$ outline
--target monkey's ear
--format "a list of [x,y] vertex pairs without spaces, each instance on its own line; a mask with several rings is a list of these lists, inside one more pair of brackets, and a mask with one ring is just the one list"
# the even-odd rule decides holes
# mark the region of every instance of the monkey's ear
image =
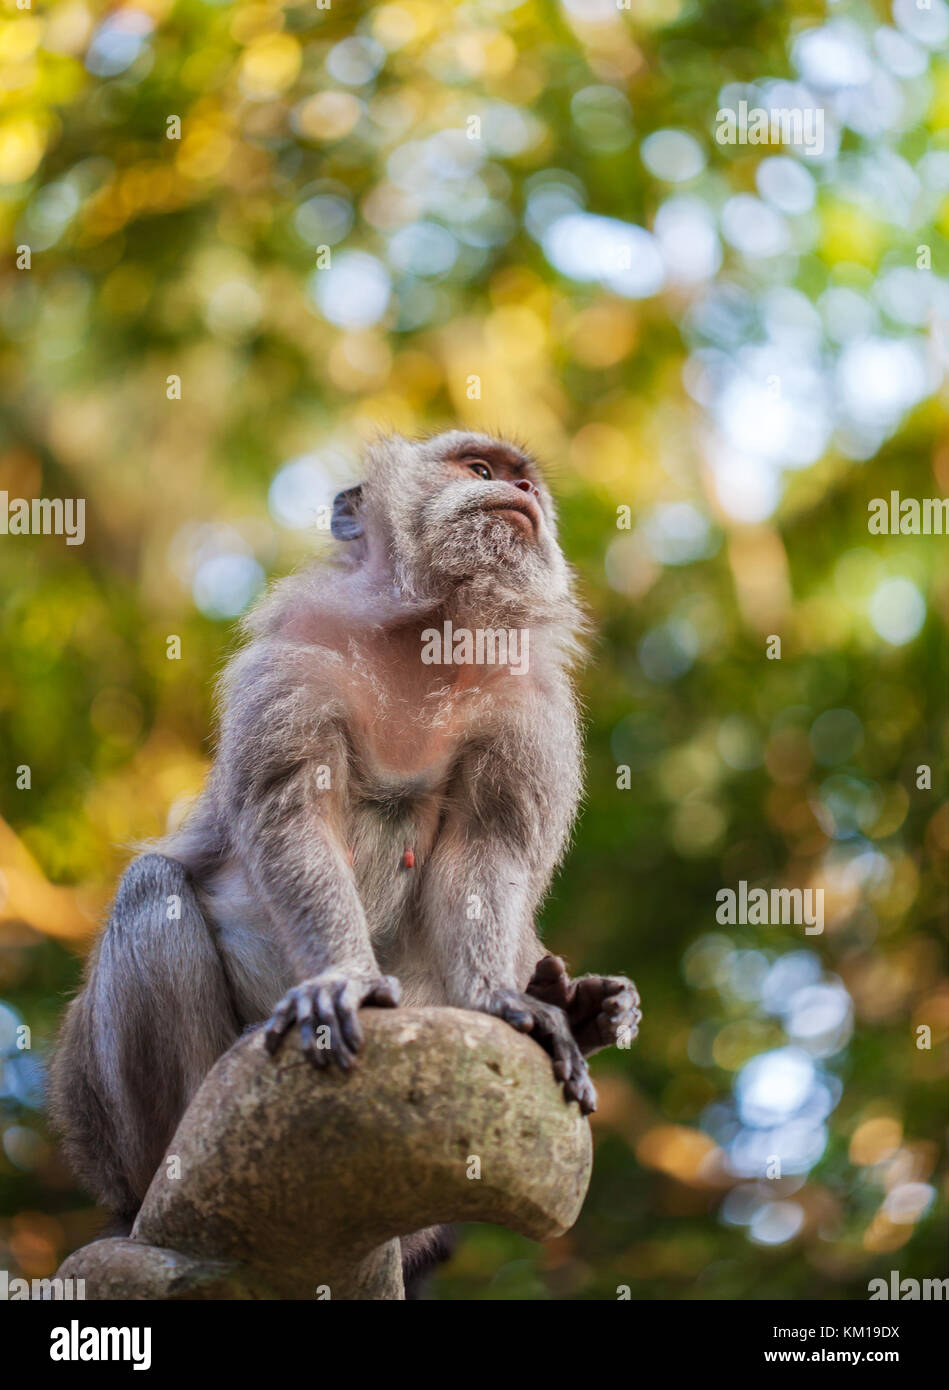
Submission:
[[357,485],[338,493],[334,500],[331,521],[331,533],[337,540],[354,540],[363,534],[363,525],[359,515],[359,510],[362,499],[362,485]]

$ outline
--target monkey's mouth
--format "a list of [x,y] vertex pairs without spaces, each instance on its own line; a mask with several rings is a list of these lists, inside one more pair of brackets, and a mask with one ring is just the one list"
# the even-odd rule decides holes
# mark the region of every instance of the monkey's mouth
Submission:
[[528,534],[536,534],[540,520],[540,512],[536,503],[528,495],[521,493],[516,500],[489,503],[483,507],[484,511],[499,514],[519,529]]

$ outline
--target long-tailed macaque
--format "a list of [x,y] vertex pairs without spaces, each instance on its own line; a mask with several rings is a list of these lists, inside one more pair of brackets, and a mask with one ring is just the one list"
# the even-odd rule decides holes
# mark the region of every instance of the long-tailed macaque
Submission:
[[450,1005],[497,1015],[547,1049],[566,1095],[588,1113],[596,1103],[584,1056],[637,1031],[640,1015],[635,987],[622,976],[569,979],[559,958],[543,955],[533,919],[568,838],[581,790],[581,756],[576,705],[568,675],[582,623],[557,537],[553,501],[531,457],[508,442],[456,430],[421,442],[391,437],[369,449],[364,481],[337,496],[332,515],[336,555],[278,583],[245,621],[247,641],[222,677],[218,750],[206,788],[183,828],[127,868],[80,993],[67,1012],[53,1067],[53,1109],[79,1177],[120,1222],[131,1223],[189,1100],[213,1064],[247,1027],[264,1023],[271,1053],[294,1025],[314,1066],[352,1066],[362,1040],[358,1012],[362,1006]]

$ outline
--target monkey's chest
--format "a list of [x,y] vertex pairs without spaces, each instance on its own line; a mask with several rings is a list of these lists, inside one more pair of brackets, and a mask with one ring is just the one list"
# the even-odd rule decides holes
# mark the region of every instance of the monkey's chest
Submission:
[[453,670],[449,679],[438,668],[423,667],[417,662],[407,670],[371,669],[354,673],[347,697],[350,738],[353,746],[352,773],[365,794],[370,798],[402,797],[406,801],[418,798],[423,791],[434,792],[447,776],[453,763],[475,733],[492,721],[495,702],[504,695],[497,670],[462,666]]
[[370,714],[363,702],[352,730],[354,754],[350,764],[350,793],[345,834],[357,886],[376,947],[399,935],[411,934],[417,900],[452,793],[458,766],[474,725],[485,725],[487,713],[481,691],[454,688],[436,694],[413,711],[391,691]]
[[406,887],[413,879],[405,877],[405,871],[420,868],[430,854],[436,839],[444,802],[444,790],[440,787],[432,788],[416,783],[397,787],[379,786],[363,797],[352,808],[348,828],[348,845],[358,885],[376,879],[384,880],[393,873]]
[[386,779],[366,784],[351,806],[345,835],[358,891],[374,942],[383,943],[410,926],[424,873],[437,839],[445,800],[444,787],[419,776],[413,780]]

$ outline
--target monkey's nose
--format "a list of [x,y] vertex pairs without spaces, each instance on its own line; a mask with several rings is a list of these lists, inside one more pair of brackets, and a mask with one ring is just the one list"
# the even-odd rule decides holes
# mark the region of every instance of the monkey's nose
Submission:
[[536,498],[540,496],[538,488],[528,479],[518,479],[513,485],[519,490],[527,492]]

